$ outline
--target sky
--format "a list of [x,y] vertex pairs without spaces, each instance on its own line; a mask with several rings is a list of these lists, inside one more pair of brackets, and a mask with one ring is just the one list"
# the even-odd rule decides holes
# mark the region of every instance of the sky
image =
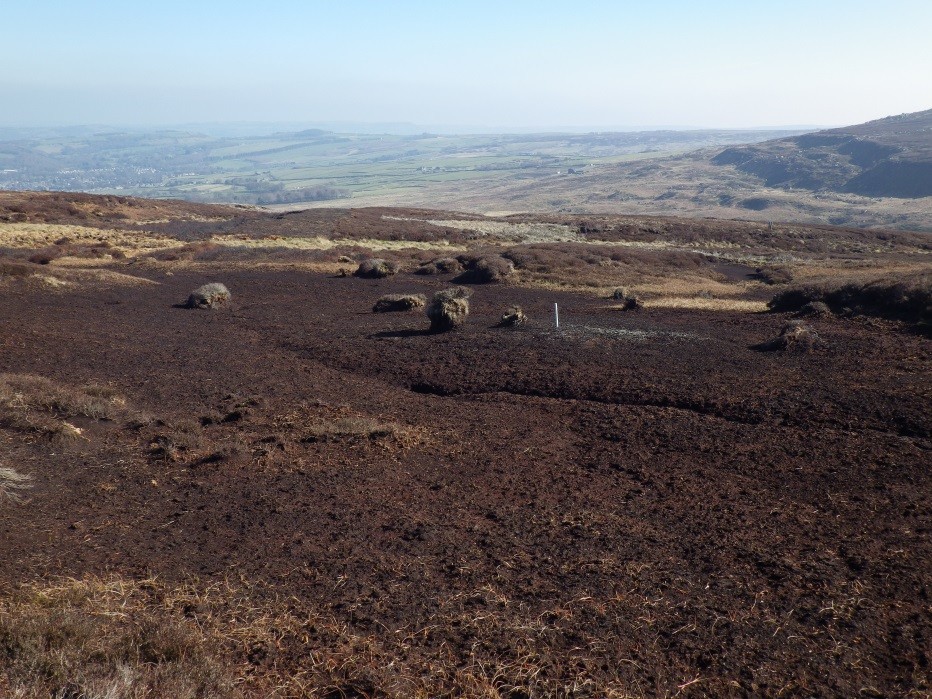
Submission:
[[0,15],[4,29],[0,49],[0,126],[57,126],[87,124],[153,126],[203,122],[384,123],[400,122],[471,129],[599,130],[666,127],[754,128],[802,125],[844,125],[932,107],[932,0],[770,2],[718,0],[631,2],[516,0],[452,2],[409,0],[278,0],[254,1],[4,0]]

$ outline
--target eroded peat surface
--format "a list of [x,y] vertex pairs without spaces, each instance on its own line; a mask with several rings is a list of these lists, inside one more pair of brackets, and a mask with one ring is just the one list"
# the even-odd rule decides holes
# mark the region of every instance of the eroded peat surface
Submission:
[[[922,696],[929,685],[930,355],[925,310],[910,306],[928,286],[927,237],[794,227],[795,234],[742,224],[623,219],[540,221],[542,232],[564,225],[577,239],[524,243],[426,222],[456,220],[451,213],[367,210],[274,217],[255,210],[179,213],[176,222],[139,223],[117,217],[102,200],[95,221],[76,220],[66,210],[44,214],[42,224],[145,231],[177,240],[163,249],[113,250],[115,243],[3,242],[0,318],[0,696],[264,696],[373,697]],[[429,333],[424,309],[373,314],[374,302],[387,294],[432,294],[456,283],[472,289],[465,324],[449,333]],[[819,288],[827,310],[766,312],[766,302],[781,290]],[[191,291],[207,282],[223,282],[233,300],[213,310],[182,308]],[[397,264],[399,272],[375,280],[341,275],[374,255]],[[274,245],[301,236],[341,241],[318,249]],[[465,272],[419,269],[426,261],[459,257]],[[503,311],[518,304],[529,320],[515,327],[499,327]],[[204,242],[224,235],[267,241],[268,247]],[[35,224],[38,209],[18,203],[20,219],[6,225]],[[885,306],[884,284],[898,284],[899,301]],[[377,245],[414,239],[422,246]]]

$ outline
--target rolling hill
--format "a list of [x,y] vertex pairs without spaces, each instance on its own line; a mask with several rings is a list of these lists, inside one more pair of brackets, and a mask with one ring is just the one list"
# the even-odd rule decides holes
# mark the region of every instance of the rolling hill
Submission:
[[732,165],[744,172],[762,178],[768,186],[841,192],[873,197],[915,198],[932,196],[932,110],[889,117],[854,126],[788,137],[756,144],[728,147],[712,159],[716,165]]

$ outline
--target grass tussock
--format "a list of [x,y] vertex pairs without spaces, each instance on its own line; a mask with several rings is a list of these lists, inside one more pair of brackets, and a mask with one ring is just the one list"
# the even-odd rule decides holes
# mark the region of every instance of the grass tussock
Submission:
[[377,279],[392,276],[398,272],[400,267],[395,261],[378,258],[369,258],[361,262],[353,275],[360,278]]
[[619,303],[620,310],[639,310],[644,307],[642,301],[635,295],[625,288],[618,288],[613,292],[612,299]]
[[758,280],[768,285],[783,285],[788,284],[793,281],[793,274],[792,270],[784,266],[764,266],[762,267],[757,267],[753,276]]
[[810,352],[824,347],[825,343],[815,330],[807,324],[800,320],[794,320],[784,325],[778,336],[768,341],[754,346],[753,349],[769,352],[774,351]]
[[456,258],[438,258],[425,262],[415,269],[414,273],[420,275],[435,275],[459,273],[463,271],[462,263]]
[[0,427],[26,432],[35,432],[47,436],[67,439],[80,436],[81,430],[67,421],[72,418],[83,417],[98,420],[114,420],[129,415],[126,401],[111,387],[93,384],[80,387],[69,386],[40,376],[25,374],[0,374]]
[[499,323],[498,324],[499,327],[516,327],[522,325],[527,322],[527,316],[519,305],[512,305],[502,315]]
[[426,314],[431,323],[430,328],[431,332],[444,332],[456,329],[464,324],[469,312],[469,297],[472,293],[468,288],[458,286],[436,292],[426,310]]
[[514,274],[516,264],[510,259],[497,255],[489,255],[475,256],[463,255],[458,259],[466,270],[453,280],[458,283],[471,283],[476,284],[501,283]]
[[422,294],[390,294],[380,297],[373,307],[373,312],[379,313],[386,312],[402,312],[426,306],[426,297]]
[[185,304],[187,308],[196,309],[211,309],[220,307],[229,303],[231,299],[231,295],[226,286],[220,283],[215,282],[203,285],[192,292],[189,296]]

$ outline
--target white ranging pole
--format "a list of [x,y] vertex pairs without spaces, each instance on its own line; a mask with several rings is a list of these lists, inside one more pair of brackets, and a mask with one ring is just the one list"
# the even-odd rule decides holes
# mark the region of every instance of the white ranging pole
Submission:
[[555,301],[554,305],[555,319],[555,325],[558,330],[560,326],[559,321],[559,314],[558,305]]

